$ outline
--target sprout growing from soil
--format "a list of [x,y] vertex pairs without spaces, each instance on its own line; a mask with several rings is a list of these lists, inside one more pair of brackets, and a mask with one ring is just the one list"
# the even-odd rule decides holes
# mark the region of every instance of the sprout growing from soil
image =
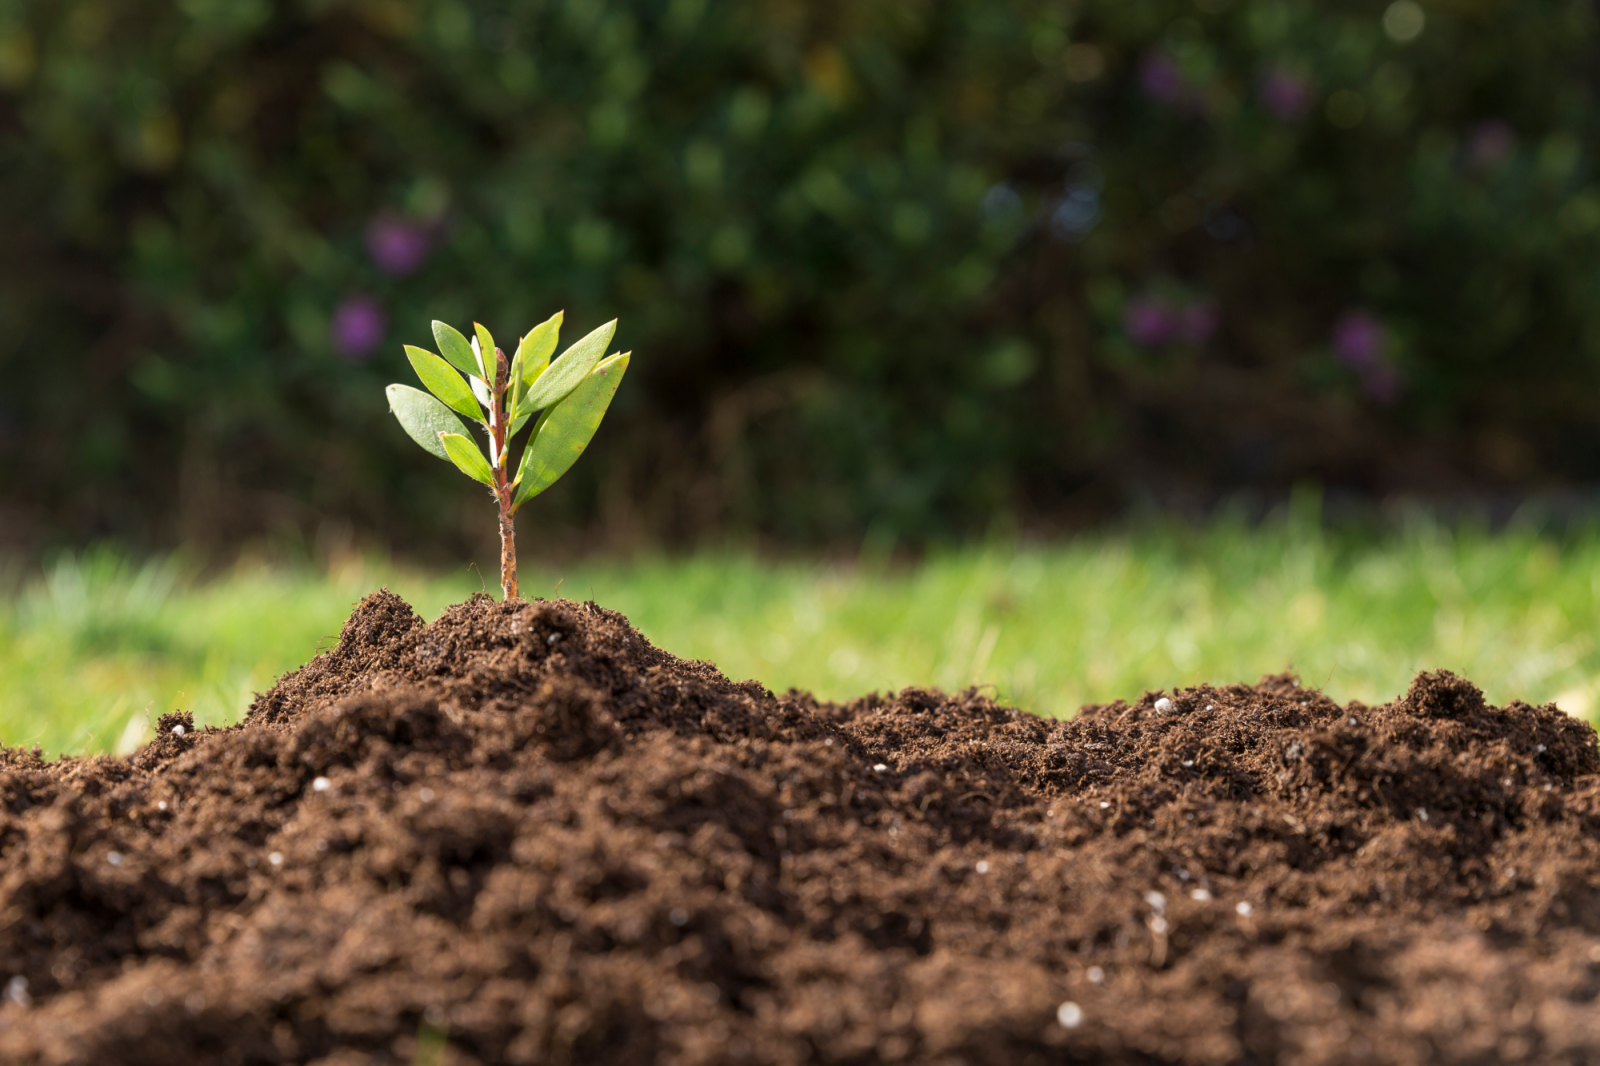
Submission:
[[[475,322],[472,340],[444,322],[434,321],[431,327],[442,356],[407,344],[404,351],[427,391],[392,383],[386,390],[391,410],[406,432],[427,452],[452,463],[465,474],[489,487],[498,505],[501,546],[501,585],[506,600],[518,598],[513,517],[522,504],[551,485],[572,466],[595,434],[628,365],[631,352],[603,356],[616,328],[615,320],[589,333],[552,361],[563,317],[561,311],[523,336],[509,360],[485,327]],[[535,415],[539,415],[512,477],[508,460],[509,442]],[[477,423],[487,436],[487,454],[475,443],[457,413]]]

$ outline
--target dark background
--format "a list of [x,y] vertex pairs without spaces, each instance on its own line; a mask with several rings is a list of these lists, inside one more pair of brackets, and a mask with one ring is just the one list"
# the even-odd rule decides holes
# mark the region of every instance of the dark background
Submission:
[[428,320],[482,321],[504,339],[565,308],[569,341],[613,315],[634,366],[594,446],[562,483],[523,512],[524,543],[682,544],[735,535],[813,546],[875,535],[913,543],[1017,526],[1057,531],[1150,505],[1200,511],[1230,497],[1270,498],[1312,481],[1339,498],[1516,498],[1600,482],[1600,185],[1596,185],[1596,9],[1586,0],[1279,3],[1265,0],[747,0],[284,0],[0,0],[0,547],[27,552],[105,537],[145,550],[185,543],[207,551],[338,528],[406,550],[456,550],[492,536],[492,509],[477,487],[411,445],[386,412],[383,385],[409,379],[400,343],[430,344]]

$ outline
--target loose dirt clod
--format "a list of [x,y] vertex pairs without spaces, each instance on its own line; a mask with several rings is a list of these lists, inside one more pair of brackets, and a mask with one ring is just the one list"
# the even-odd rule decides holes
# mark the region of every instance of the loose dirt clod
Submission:
[[737,682],[653,648],[619,616],[590,604],[466,602],[425,626],[398,597],[379,592],[358,605],[336,646],[259,697],[239,727],[197,730],[188,715],[163,716],[156,739],[133,757],[42,760],[36,752],[0,748],[0,1061],[8,1063],[802,1063],[1600,1063],[1600,759],[1593,730],[1550,707],[1489,707],[1471,683],[1446,673],[1424,674],[1392,705],[1343,707],[1283,676],[1254,685],[1184,690],[1088,709],[1070,722],[1045,721],[981,698],[913,689],[838,706]]

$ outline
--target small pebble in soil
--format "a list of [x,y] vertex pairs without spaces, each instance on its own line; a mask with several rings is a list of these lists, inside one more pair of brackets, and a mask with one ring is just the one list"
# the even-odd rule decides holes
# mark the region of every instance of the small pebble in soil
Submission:
[[112,851],[107,854],[107,862],[114,867],[119,867],[123,861],[123,856],[118,852]]
[[1209,705],[1209,704],[1205,706],[1205,710],[1209,712],[1215,710],[1214,705]]
[[1152,932],[1157,935],[1164,935],[1168,930],[1169,926],[1167,920],[1158,915],[1152,917],[1149,922],[1149,926]]
[[1154,708],[1158,713],[1171,713],[1175,707],[1171,698],[1163,697],[1155,701]]
[[157,809],[161,811],[165,811],[169,808],[167,802],[163,800],[164,801],[158,801],[157,805]]
[[331,786],[329,779],[323,776],[318,776],[313,780],[312,785],[313,790],[317,792],[327,791]]
[[1429,818],[1427,811],[1423,808],[1417,808],[1416,813],[1418,818],[1423,822],[1427,822]]
[[277,852],[271,852],[268,857],[268,861],[274,866],[282,865],[283,857],[281,853]]
[[1236,904],[1235,910],[1241,917],[1249,917],[1253,912],[1253,908],[1250,903],[1242,901]]
[[1203,888],[1196,888],[1191,893],[1191,899],[1202,902],[1210,901],[1212,897],[1210,892]]
[[31,1004],[31,997],[28,991],[28,980],[20,975],[11,977],[6,985],[4,999],[19,1006],[26,1007]]
[[1101,801],[1098,806],[1102,809],[1106,809],[1110,806],[1109,802],[1105,801]]
[[1191,768],[1195,765],[1194,760],[1181,760],[1181,766],[1185,768]]
[[173,735],[181,737],[185,735],[186,731],[182,724],[172,726],[172,731]]
[[888,769],[887,765],[883,763],[878,763],[873,766],[873,770],[876,772],[882,772]]
[[1152,891],[1145,893],[1144,898],[1145,902],[1155,911],[1159,912],[1164,910],[1167,902],[1165,896],[1159,892]]
[[1083,1020],[1083,1011],[1075,1002],[1067,1001],[1059,1005],[1057,1012],[1057,1020],[1062,1027],[1068,1029],[1074,1029],[1080,1026]]
[[1099,985],[1104,983],[1106,976],[1104,970],[1098,966],[1090,966],[1086,972],[1087,979],[1093,984]]
[[980,874],[985,874],[989,872],[990,864],[985,860],[981,860],[976,863],[975,870]]

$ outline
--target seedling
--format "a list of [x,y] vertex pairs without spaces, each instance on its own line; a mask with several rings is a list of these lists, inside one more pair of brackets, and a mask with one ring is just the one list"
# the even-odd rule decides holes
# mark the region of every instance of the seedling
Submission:
[[[407,433],[429,453],[453,463],[463,473],[489,487],[498,505],[501,546],[501,585],[506,600],[518,598],[513,516],[521,505],[553,484],[573,465],[594,435],[627,368],[631,353],[620,353],[601,359],[617,327],[615,320],[589,333],[552,361],[563,317],[561,311],[523,336],[510,360],[483,325],[475,323],[472,340],[444,322],[433,321],[433,334],[443,356],[406,344],[405,353],[428,393],[399,383],[386,387],[391,410]],[[523,450],[514,477],[509,477],[508,448],[514,436],[537,414],[532,434]],[[456,415],[476,421],[487,436],[487,457]]]

